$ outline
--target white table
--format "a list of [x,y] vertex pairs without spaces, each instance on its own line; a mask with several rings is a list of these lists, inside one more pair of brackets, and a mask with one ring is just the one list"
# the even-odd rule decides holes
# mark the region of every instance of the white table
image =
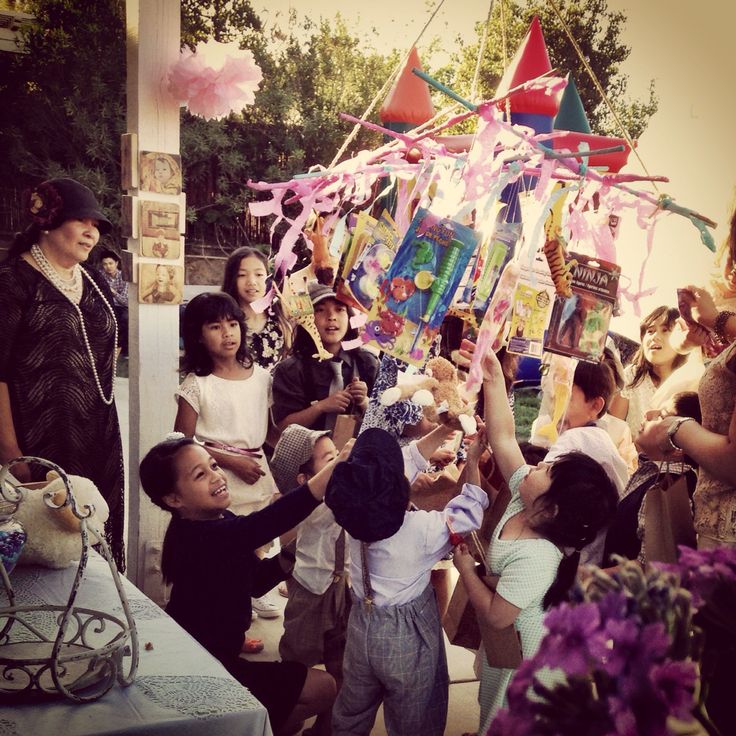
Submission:
[[[266,710],[250,692],[229,675],[222,665],[160,608],[127,580],[122,579],[137,628],[140,645],[140,659],[136,679],[130,687],[123,688],[118,685],[97,701],[76,705],[60,696],[31,704],[0,707],[0,736],[74,736],[127,735],[156,736],[170,734],[178,736],[271,736],[272,732]],[[17,567],[11,576],[17,605],[64,604],[77,569],[75,565],[62,571],[36,567]],[[92,553],[79,589],[77,604],[104,611],[124,618],[107,564],[99,555]],[[8,606],[7,597],[0,582],[0,606]]]

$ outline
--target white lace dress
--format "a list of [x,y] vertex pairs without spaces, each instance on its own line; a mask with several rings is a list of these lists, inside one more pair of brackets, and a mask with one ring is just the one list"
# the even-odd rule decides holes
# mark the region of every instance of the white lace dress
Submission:
[[258,450],[256,459],[265,474],[254,484],[248,484],[230,471],[224,469],[232,502],[229,510],[238,515],[246,515],[263,508],[271,502],[276,487],[266,459],[261,448],[267,437],[270,406],[272,402],[271,374],[265,369],[254,363],[252,376],[244,380],[229,380],[213,375],[197,376],[193,373],[188,374],[176,393],[177,400],[185,399],[197,413],[196,437],[199,441],[219,443],[245,449]]

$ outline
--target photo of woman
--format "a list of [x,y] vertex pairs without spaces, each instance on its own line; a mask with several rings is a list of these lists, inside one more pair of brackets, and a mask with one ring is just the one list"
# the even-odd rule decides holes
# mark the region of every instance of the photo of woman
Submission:
[[172,266],[161,264],[140,264],[139,283],[139,303],[146,303],[179,304],[182,300],[184,273],[182,266]]

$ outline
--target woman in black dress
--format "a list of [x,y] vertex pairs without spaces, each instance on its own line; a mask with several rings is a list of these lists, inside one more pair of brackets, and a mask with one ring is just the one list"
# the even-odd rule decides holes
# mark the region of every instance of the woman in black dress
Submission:
[[[101,234],[111,230],[91,190],[74,180],[64,178],[45,181],[31,193],[26,209],[32,224],[15,238],[7,260],[0,266],[0,312],[3,324],[0,330],[0,459],[3,463],[22,455],[35,455],[55,462],[69,473],[87,477],[95,483],[111,509],[105,532],[120,570],[124,568],[123,520],[124,516],[124,476],[121,440],[114,398],[115,365],[118,337],[112,294],[100,274],[85,263]],[[15,465],[14,472],[22,481],[30,480],[35,469]]]

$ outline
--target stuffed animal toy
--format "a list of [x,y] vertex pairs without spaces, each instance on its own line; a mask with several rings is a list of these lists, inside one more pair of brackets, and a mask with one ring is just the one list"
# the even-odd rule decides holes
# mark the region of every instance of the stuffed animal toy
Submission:
[[426,363],[425,372],[439,383],[433,391],[434,406],[424,410],[429,419],[435,421],[434,413],[437,420],[443,423],[449,423],[457,418],[465,434],[474,435],[477,429],[477,425],[474,415],[474,406],[463,398],[460,392],[460,383],[457,370],[453,364],[445,358],[439,356],[431,359]]
[[461,397],[457,369],[449,361],[442,357],[435,357],[428,361],[424,374],[415,374],[410,376],[400,373],[397,385],[388,389],[381,395],[380,400],[383,405],[389,406],[403,399],[409,398],[414,402],[424,407],[425,416],[432,421],[438,421],[445,424],[457,420],[465,434],[473,435],[477,428],[472,405]]
[[[14,516],[22,525],[27,535],[27,540],[18,561],[19,565],[35,564],[52,568],[65,568],[79,559],[82,551],[81,521],[73,512],[69,504],[60,508],[50,508],[43,499],[49,495],[56,506],[66,501],[67,492],[64,482],[54,471],[47,473],[47,482],[42,488],[34,487],[41,484],[29,484],[29,488],[20,489],[23,497]],[[86,520],[91,543],[95,543],[99,537],[97,530],[101,530],[109,516],[109,507],[97,488],[89,479],[70,474],[69,478],[78,514],[87,514],[86,506],[94,506],[94,513]]]

